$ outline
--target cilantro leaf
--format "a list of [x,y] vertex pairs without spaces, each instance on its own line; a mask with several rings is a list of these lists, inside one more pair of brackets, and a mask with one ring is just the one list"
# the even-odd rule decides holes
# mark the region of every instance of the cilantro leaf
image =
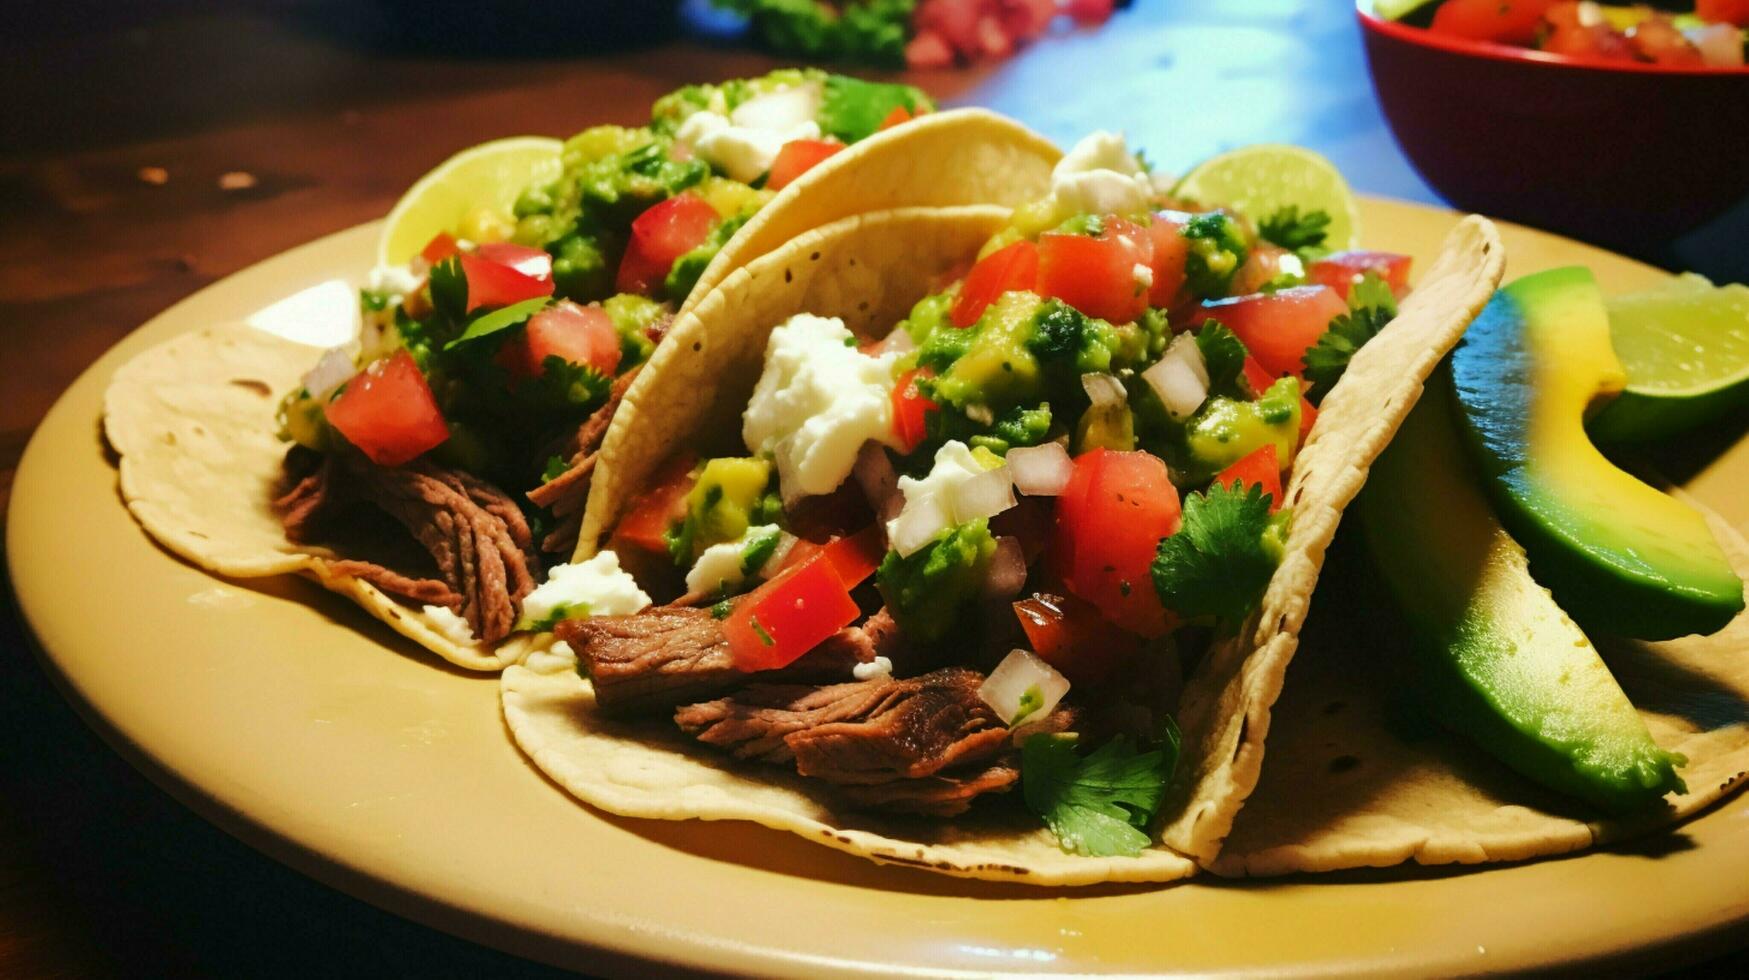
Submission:
[[1177,761],[1178,747],[1175,730],[1169,731],[1166,743],[1146,751],[1136,751],[1125,736],[1118,736],[1083,758],[1077,752],[1077,735],[1041,734],[1029,738],[1022,747],[1022,792],[1028,808],[1043,819],[1065,851],[1086,856],[1136,856],[1152,842],[1147,830],[1159,809]]
[[1150,574],[1163,606],[1187,619],[1208,617],[1227,630],[1235,629],[1258,604],[1280,559],[1279,532],[1272,532],[1269,499],[1258,484],[1236,490],[1216,483],[1203,493],[1192,493],[1185,498],[1180,530],[1161,541]]
[[537,297],[503,307],[484,314],[472,320],[460,336],[448,342],[443,349],[448,350],[460,344],[499,332],[524,323],[548,303],[548,297]]
[[550,482],[565,474],[570,468],[568,460],[564,457],[559,455],[550,455],[545,462],[542,473],[542,483]]
[[[835,74],[826,77],[817,118],[823,132],[847,143],[853,143],[873,135],[893,110],[901,108],[911,112],[929,108],[928,98],[919,90],[909,85],[871,82]],[[881,32],[879,12],[888,12],[902,19],[909,11],[896,4],[887,3],[880,5],[864,4],[860,24],[848,12],[840,23],[847,31],[868,28]],[[876,6],[885,8],[877,13]],[[902,52],[903,39],[898,44]]]
[[1294,251],[1322,245],[1327,236],[1327,228],[1332,218],[1324,210],[1315,210],[1302,215],[1297,205],[1289,205],[1278,210],[1259,222],[1259,237],[1282,248]]
[[433,266],[429,273],[428,287],[433,307],[450,320],[461,320],[465,315],[468,291],[465,275],[461,269],[459,258],[452,256]]
[[1210,394],[1237,394],[1236,383],[1243,369],[1244,361],[1248,354],[1246,346],[1233,331],[1217,320],[1208,320],[1195,333],[1195,342],[1203,358],[1208,376]]
[[1304,355],[1305,377],[1312,387],[1309,399],[1318,404],[1340,379],[1356,351],[1380,332],[1395,316],[1397,311],[1395,299],[1388,286],[1377,276],[1369,271],[1350,291],[1350,312],[1333,319],[1326,331]]

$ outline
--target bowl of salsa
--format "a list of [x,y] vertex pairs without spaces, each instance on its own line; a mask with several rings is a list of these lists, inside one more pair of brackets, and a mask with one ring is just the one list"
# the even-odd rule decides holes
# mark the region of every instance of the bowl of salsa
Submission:
[[[1457,208],[1480,211],[1644,255],[1749,199],[1749,170],[1741,163],[1749,141],[1749,67],[1745,67],[1742,22],[1749,23],[1749,0],[1702,0],[1677,12],[1547,0],[1357,0],[1357,13],[1375,89],[1394,136],[1421,176]],[[1734,56],[1728,49],[1727,31],[1737,35]]]

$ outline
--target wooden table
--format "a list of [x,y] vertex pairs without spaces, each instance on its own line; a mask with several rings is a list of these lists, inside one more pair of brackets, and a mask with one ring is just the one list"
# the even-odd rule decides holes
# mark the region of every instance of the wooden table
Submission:
[[[777,63],[759,54],[658,35],[639,50],[592,56],[442,56],[405,49],[388,8],[323,0],[263,0],[231,6],[176,0],[126,7],[86,0],[12,19],[0,68],[0,392],[0,507],[31,429],[63,388],[98,354],[151,315],[206,284],[292,246],[382,215],[411,181],[454,149],[521,131],[564,134],[596,122],[638,123],[655,97],[685,82],[758,74]],[[0,617],[0,731],[9,733],[0,754],[0,975],[202,974],[544,975],[549,971],[425,929],[325,888],[256,854],[174,803],[108,750],[60,698],[31,656],[11,608]],[[1058,37],[998,67],[914,78],[940,98],[1006,110],[1063,142],[1093,128],[1124,128],[1158,165],[1177,170],[1221,148],[1262,140],[1305,143],[1332,156],[1361,190],[1434,202],[1391,142],[1374,103],[1348,9],[1336,0],[1250,0],[1218,15],[1145,0],[1103,32]]]

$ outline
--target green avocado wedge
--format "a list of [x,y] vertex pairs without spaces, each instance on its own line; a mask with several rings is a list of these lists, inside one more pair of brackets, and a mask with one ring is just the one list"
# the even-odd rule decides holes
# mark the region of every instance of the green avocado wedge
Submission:
[[1422,702],[1437,722],[1470,739],[1522,775],[1616,815],[1655,805],[1666,793],[1686,790],[1673,768],[1684,761],[1654,744],[1645,724],[1585,635],[1531,576],[1525,554],[1496,519],[1463,453],[1452,404],[1448,367],[1442,366],[1429,381],[1428,389],[1373,470],[1356,507],[1370,552],[1410,629],[1412,675]]
[[1501,521],[1528,553],[1533,572],[1577,622],[1588,630],[1650,640],[1716,632],[1744,608],[1743,587],[1700,513],[1613,465],[1591,442],[1583,427],[1588,407],[1623,390],[1626,375],[1611,346],[1607,308],[1591,272],[1580,266],[1528,275],[1500,289],[1470,327],[1450,358],[1461,432]]

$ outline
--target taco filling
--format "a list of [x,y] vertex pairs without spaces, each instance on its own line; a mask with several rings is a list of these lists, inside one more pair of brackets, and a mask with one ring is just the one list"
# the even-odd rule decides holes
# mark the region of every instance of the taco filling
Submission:
[[770,331],[760,375],[739,417],[739,455],[674,454],[617,521],[605,552],[664,603],[636,614],[569,617],[554,629],[593,686],[595,709],[606,717],[669,717],[680,730],[731,757],[783,767],[819,783],[849,807],[935,815],[957,815],[983,795],[1015,791],[1068,851],[1096,856],[1140,853],[1179,753],[1175,716],[1182,677],[1214,640],[1235,634],[1264,597],[1293,517],[1282,489],[1327,393],[1356,349],[1389,323],[1407,286],[1408,258],[1377,253],[1324,253],[1318,213],[1249,216],[1171,198],[1116,135],[1093,134],[1058,164],[1049,196],[1015,211],[1009,223],[883,336],[855,334],[841,319],[796,313]]
[[[405,268],[379,268],[361,295],[366,327],[356,341],[327,352],[280,405],[281,437],[294,445],[286,460],[285,489],[274,505],[290,541],[327,544],[342,557],[332,568],[417,605],[458,644],[492,643],[581,606],[567,598],[597,578],[637,592],[612,566],[587,573],[543,567],[571,556],[598,446],[622,394],[713,257],[775,193],[847,145],[933,108],[926,96],[909,86],[875,84],[812,70],[781,70],[761,78],[684,88],[657,101],[646,127],[595,126],[566,141],[558,179],[523,190],[510,215],[479,211],[433,240]],[[417,542],[424,556],[383,558],[377,527],[385,514]],[[633,611],[597,597],[592,608],[599,613]]]

